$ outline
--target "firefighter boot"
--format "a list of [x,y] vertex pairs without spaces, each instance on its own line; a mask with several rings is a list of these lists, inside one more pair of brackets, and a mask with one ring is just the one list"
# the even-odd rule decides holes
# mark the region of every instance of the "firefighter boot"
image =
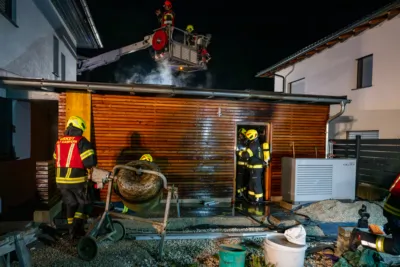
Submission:
[[70,228],[70,239],[75,240],[73,239],[77,239],[85,235],[84,227],[84,223],[83,219],[81,219],[75,218],[74,221],[72,228]]
[[85,225],[85,221],[82,219],[74,219],[76,220],[75,229],[74,235],[79,238],[86,235],[85,231],[84,227]]

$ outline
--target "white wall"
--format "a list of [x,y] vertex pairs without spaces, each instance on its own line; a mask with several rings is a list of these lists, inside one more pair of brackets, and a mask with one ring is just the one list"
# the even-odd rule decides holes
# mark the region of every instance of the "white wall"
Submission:
[[[16,23],[18,27],[15,26],[2,15],[0,13],[0,67],[6,70],[25,77],[52,79],[57,79],[53,74],[53,35],[55,35],[55,31],[40,11],[32,0],[18,0],[16,10]],[[58,36],[60,40],[60,47],[59,51],[66,56],[66,80],[76,81],[76,61],[62,40],[62,36]],[[59,68],[61,71],[61,56],[59,56]]]
[[[291,82],[305,77],[305,93],[320,95],[346,95],[353,101],[348,106],[343,118],[336,121],[331,127],[331,137],[338,138],[346,138],[346,131],[353,130],[380,130],[380,138],[400,138],[400,125],[398,121],[400,110],[399,102],[400,96],[400,76],[399,72],[400,66],[400,16],[397,17],[346,41],[285,69],[277,73],[286,77],[286,87]],[[372,87],[355,90],[357,73],[357,59],[373,53],[373,70]],[[281,77],[275,77],[275,91],[282,92],[282,81]],[[339,110],[339,106],[333,106],[330,113],[335,113]]]

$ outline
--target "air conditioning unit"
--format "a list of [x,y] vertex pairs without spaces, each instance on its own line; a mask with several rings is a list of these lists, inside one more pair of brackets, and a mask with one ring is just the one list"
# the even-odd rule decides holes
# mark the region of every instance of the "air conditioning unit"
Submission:
[[356,159],[327,159],[305,158],[292,158],[284,157],[282,160],[282,180],[281,191],[283,200],[290,203],[297,204],[326,200],[326,199],[349,200],[355,200],[356,176]]

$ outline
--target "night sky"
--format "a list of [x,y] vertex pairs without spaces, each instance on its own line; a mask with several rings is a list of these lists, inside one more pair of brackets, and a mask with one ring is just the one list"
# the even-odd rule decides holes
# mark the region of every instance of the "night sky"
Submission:
[[[322,1],[317,4],[305,1],[235,1],[207,0],[193,1],[171,0],[176,17],[175,26],[184,30],[187,24],[193,24],[197,33],[212,33],[212,40],[208,49],[212,57],[208,70],[212,78],[212,88],[225,89],[240,89],[273,90],[273,79],[254,77],[257,72],[264,69],[308,45],[340,29],[391,2],[390,0],[369,1],[351,0]],[[91,56],[137,42],[160,26],[154,13],[157,8],[162,9],[163,1],[157,0],[125,0],[111,1],[87,0],[95,23],[104,45],[104,49],[98,50],[80,50],[82,55]],[[115,77],[116,72],[135,70],[140,66],[146,73],[156,66],[147,51],[143,50],[126,56],[120,60],[107,66],[100,67],[79,79],[101,82],[116,82]],[[205,84],[205,73],[197,73],[195,83]]]

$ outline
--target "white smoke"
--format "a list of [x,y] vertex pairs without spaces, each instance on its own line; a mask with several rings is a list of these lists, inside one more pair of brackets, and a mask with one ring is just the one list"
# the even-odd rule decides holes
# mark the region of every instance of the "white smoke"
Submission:
[[148,74],[141,66],[134,66],[122,72],[117,72],[115,75],[115,80],[119,83],[125,83],[130,84],[134,83],[139,84],[166,85],[172,85],[178,87],[188,87],[207,88],[211,88],[212,84],[212,78],[211,74],[207,72],[205,75],[205,80],[204,84],[194,84],[194,80],[195,76],[193,73],[188,73],[180,72],[174,75],[172,70],[167,61],[157,62],[157,67]]

